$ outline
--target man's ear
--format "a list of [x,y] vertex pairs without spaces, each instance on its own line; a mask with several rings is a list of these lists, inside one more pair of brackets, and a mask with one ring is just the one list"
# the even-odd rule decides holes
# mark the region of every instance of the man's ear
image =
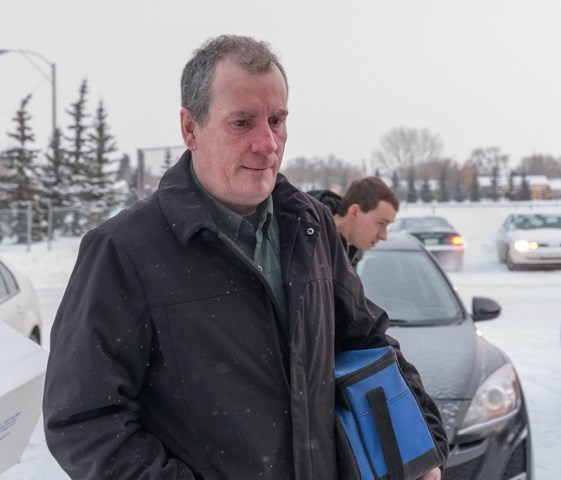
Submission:
[[358,203],[353,203],[348,207],[348,211],[347,212],[350,217],[355,218],[357,217],[361,209]]
[[185,144],[190,151],[195,151],[197,147],[195,134],[196,122],[190,110],[185,108],[181,108],[180,114],[181,130],[182,135]]

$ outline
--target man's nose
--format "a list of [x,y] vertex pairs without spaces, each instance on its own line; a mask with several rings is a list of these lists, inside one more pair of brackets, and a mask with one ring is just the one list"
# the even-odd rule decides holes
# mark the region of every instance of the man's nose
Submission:
[[276,151],[278,147],[274,134],[268,122],[266,125],[260,126],[256,129],[255,133],[255,137],[252,144],[252,152],[267,155],[272,153]]

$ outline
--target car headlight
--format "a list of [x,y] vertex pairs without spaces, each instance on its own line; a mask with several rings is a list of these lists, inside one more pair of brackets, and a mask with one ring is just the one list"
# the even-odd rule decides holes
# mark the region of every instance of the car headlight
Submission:
[[517,413],[521,404],[521,391],[519,381],[513,366],[509,363],[504,365],[487,378],[479,387],[468,409],[458,434],[469,434],[490,428],[500,427]]
[[538,243],[534,241],[530,242],[526,240],[518,240],[514,242],[514,249],[521,253],[522,253],[526,252],[530,250],[534,250],[538,248]]

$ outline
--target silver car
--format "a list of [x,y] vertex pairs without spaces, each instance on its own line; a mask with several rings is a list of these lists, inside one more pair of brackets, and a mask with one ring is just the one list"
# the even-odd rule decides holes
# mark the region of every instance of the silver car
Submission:
[[509,214],[498,231],[497,240],[497,250],[500,263],[506,263],[509,270],[517,270],[530,267],[541,268],[561,268],[561,214],[549,214],[532,213],[528,214]]
[[8,324],[37,343],[41,344],[41,331],[42,323],[38,299],[34,288],[29,278],[26,277],[7,264],[5,261],[0,259],[0,320]]

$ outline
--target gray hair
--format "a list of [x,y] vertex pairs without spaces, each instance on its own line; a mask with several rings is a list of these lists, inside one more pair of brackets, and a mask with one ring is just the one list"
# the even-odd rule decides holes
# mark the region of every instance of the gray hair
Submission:
[[273,53],[269,44],[246,36],[222,35],[205,42],[200,48],[195,51],[193,56],[184,67],[181,79],[181,98],[182,106],[191,112],[196,122],[202,125],[206,123],[211,100],[211,87],[214,71],[218,62],[226,58],[233,59],[236,63],[249,72],[254,73],[268,73],[275,65],[279,69],[288,88],[286,73],[277,55]]

